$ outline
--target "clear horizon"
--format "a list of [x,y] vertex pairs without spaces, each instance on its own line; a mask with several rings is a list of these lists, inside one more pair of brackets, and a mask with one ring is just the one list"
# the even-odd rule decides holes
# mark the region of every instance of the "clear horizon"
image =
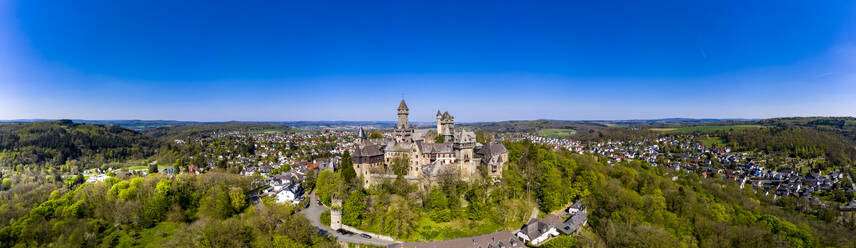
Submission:
[[247,2],[240,5],[202,1],[156,1],[133,3],[102,1],[50,2],[49,1],[0,1],[0,120],[33,119],[228,121],[394,121],[397,104],[403,96],[411,109],[411,122],[431,122],[437,110],[448,111],[460,122],[549,119],[556,120],[634,120],[671,118],[754,119],[801,116],[856,116],[856,21],[856,2],[822,2],[780,1],[691,3],[683,1],[658,1],[653,3],[585,2],[515,2],[511,1],[406,3],[393,1],[369,5],[348,2],[284,3]]

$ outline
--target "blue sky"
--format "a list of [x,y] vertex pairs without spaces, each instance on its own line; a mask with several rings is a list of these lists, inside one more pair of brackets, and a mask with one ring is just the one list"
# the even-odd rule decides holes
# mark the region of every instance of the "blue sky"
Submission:
[[855,116],[856,108],[856,1],[479,1],[239,1],[76,1],[0,0],[0,119],[45,118],[108,119],[164,119],[205,121],[376,120],[394,120],[395,108],[403,95],[410,105],[412,121],[431,121],[437,109],[452,111],[458,121],[489,121],[523,119],[645,119],[679,117],[702,118],[757,118],[791,116]]

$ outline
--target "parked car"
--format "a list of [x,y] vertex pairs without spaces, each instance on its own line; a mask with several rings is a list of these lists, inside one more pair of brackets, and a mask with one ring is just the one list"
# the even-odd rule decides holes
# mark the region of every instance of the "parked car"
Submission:
[[341,234],[346,235],[353,235],[354,233],[347,230],[341,229],[337,229],[336,231]]
[[372,237],[370,235],[364,234],[360,234],[360,237],[367,239],[371,239]]

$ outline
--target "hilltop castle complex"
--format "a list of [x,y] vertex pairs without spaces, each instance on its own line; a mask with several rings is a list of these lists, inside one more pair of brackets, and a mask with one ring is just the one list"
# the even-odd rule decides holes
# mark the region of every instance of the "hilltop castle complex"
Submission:
[[476,136],[474,132],[455,128],[454,119],[448,112],[442,113],[438,110],[436,115],[437,123],[436,130],[432,128],[420,129],[414,129],[408,122],[409,110],[403,98],[397,110],[398,120],[392,131],[392,138],[369,140],[361,127],[355,141],[359,144],[352,154],[354,159],[354,168],[365,187],[380,183],[387,179],[393,179],[397,177],[392,171],[393,164],[396,159],[406,158],[408,163],[407,170],[403,177],[410,183],[417,183],[424,187],[430,186],[443,173],[456,173],[462,180],[469,181],[478,176],[478,167],[483,165],[489,176],[495,178],[501,177],[503,166],[508,157],[508,153],[505,147],[500,143],[481,144],[476,142]]

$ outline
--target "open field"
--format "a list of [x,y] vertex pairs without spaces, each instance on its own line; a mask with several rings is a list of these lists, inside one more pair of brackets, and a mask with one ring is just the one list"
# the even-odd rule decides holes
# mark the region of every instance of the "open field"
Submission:
[[542,129],[538,131],[538,135],[541,136],[549,137],[554,138],[566,138],[571,136],[575,134],[576,132],[575,130],[571,129]]
[[723,126],[695,126],[679,127],[657,128],[651,128],[648,130],[664,133],[681,133],[698,132],[721,131],[735,130],[746,129],[760,128],[764,126],[758,125],[725,125]]
[[663,131],[663,132],[676,130],[678,128],[650,128],[651,131]]
[[724,145],[724,141],[721,138],[717,137],[706,137],[702,139],[702,141],[703,145],[707,147],[715,147],[713,146],[719,147]]

